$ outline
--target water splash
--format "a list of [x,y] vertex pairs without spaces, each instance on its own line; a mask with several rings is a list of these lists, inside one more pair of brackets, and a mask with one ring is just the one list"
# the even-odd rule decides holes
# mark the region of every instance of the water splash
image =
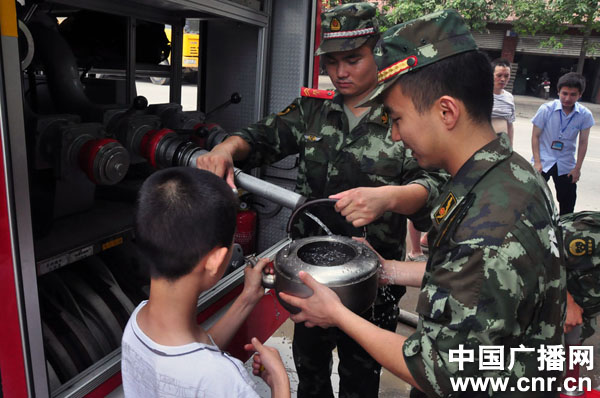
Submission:
[[341,265],[350,261],[354,256],[346,250],[346,246],[331,242],[325,245],[307,245],[298,251],[298,257],[306,263],[314,265],[325,266],[330,266]]

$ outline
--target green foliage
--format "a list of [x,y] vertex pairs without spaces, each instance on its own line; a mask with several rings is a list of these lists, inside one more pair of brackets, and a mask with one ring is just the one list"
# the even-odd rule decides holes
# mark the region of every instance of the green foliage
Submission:
[[461,13],[471,30],[476,31],[486,31],[486,25],[490,22],[497,22],[505,20],[510,14],[511,9],[509,1],[505,0],[424,0],[420,1],[394,0],[389,0],[386,5],[387,9],[386,18],[390,26],[413,19],[435,11],[446,9],[454,9]]
[[[600,31],[600,13],[598,0],[513,0],[514,8],[514,14],[517,18],[514,22],[514,28],[517,33],[535,35],[541,33],[551,35],[549,39],[542,42],[542,46],[557,48],[562,47],[562,41],[566,35],[569,28],[578,30],[583,37],[588,38],[593,30]],[[596,55],[597,51],[597,46],[584,39],[582,49],[584,53]],[[580,57],[577,71],[582,71],[585,58]]]
[[530,34],[543,33],[555,35],[560,35],[566,32],[569,27],[573,27],[577,29],[584,35],[594,30],[600,29],[600,14],[598,1],[583,0],[513,0],[514,4],[514,10],[517,17],[514,23],[515,30],[520,33],[526,33]]
[[[382,32],[394,25],[443,9],[454,9],[460,12],[472,31],[481,32],[487,32],[487,23],[504,21],[510,19],[513,24],[513,28],[518,34],[527,35],[545,34],[550,35],[549,39],[542,42],[543,47],[559,48],[563,46],[562,42],[569,28],[575,28],[584,36],[589,36],[592,31],[600,31],[600,3],[596,0],[387,0],[378,14],[378,18]],[[333,7],[340,4],[358,2],[354,0],[321,0],[324,6]],[[596,44],[587,43],[585,49],[590,54],[597,54],[600,50]]]

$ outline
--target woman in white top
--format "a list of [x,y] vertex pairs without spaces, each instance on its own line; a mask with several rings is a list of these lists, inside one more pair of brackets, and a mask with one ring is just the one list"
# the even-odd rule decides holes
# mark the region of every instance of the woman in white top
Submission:
[[492,61],[493,74],[494,78],[494,103],[491,117],[494,130],[498,133],[505,132],[508,136],[512,146],[513,142],[513,135],[514,131],[513,124],[515,120],[515,109],[514,100],[512,94],[504,90],[510,79],[510,63],[505,59],[499,58]]

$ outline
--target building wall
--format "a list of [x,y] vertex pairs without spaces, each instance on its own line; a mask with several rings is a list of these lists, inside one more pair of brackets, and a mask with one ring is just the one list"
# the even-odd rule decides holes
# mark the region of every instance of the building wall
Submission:
[[[551,94],[555,94],[557,80],[564,73],[576,70],[583,37],[575,30],[569,31],[567,36],[561,40],[564,45],[560,48],[542,47],[541,43],[551,37],[547,35],[517,35],[508,24],[489,24],[487,32],[479,33],[474,31],[473,35],[479,47],[494,57],[500,56],[516,64],[517,68],[513,93],[524,95],[540,95],[538,85],[545,75],[549,77],[552,85]],[[600,52],[587,55],[583,73],[586,78],[588,86],[583,96],[584,101],[596,102],[600,101],[600,76],[597,70],[600,66],[600,62],[593,57],[600,56]],[[593,35],[591,41],[600,44],[600,35]]]

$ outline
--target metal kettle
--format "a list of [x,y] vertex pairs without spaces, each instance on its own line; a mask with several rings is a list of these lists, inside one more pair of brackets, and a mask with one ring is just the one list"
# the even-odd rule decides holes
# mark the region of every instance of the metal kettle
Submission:
[[[308,273],[319,282],[331,288],[340,298],[343,304],[354,312],[359,314],[370,308],[374,301],[377,293],[378,281],[377,273],[379,265],[379,258],[368,246],[349,237],[337,235],[315,236],[293,240],[277,253],[274,262],[274,275],[263,275],[263,286],[300,297],[308,297],[312,295],[312,290],[302,283],[298,276],[298,271],[304,271]],[[336,200],[326,199],[320,199],[305,203],[296,209],[290,217],[286,229],[289,236],[295,218],[309,207],[318,204],[328,203],[335,204]],[[296,313],[300,310],[281,300],[281,304],[292,313]]]

